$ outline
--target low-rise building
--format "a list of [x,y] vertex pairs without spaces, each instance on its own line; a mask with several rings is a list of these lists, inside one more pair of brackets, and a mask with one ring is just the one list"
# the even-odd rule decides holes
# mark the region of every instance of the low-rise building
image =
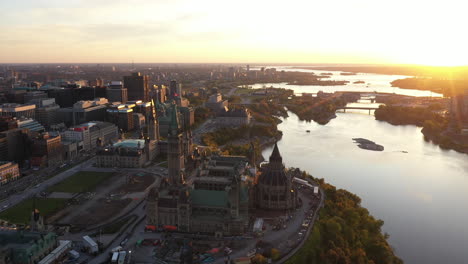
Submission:
[[66,160],[72,160],[76,158],[78,154],[78,144],[79,142],[66,141],[62,141],[63,153],[63,159]]
[[0,184],[4,184],[16,179],[20,176],[20,173],[19,168],[17,163],[6,161],[0,161]]
[[229,109],[226,107],[218,112],[217,114],[216,121],[221,124],[227,125],[238,126],[246,125],[250,124],[251,119],[251,115],[250,111],[246,108],[239,108]]
[[96,147],[104,145],[109,144],[117,140],[119,135],[117,126],[113,124],[108,122],[96,121],[85,123],[71,128],[64,132],[62,135],[64,141],[74,142],[78,142],[78,151],[83,150],[89,150],[96,149]]
[[83,101],[79,101],[74,104],[73,107],[64,108],[60,108],[58,111],[64,123],[69,126],[91,121],[106,121],[106,113],[108,101],[106,98],[96,98],[95,100]]
[[53,136],[48,133],[44,133],[33,139],[31,165],[37,167],[57,165],[63,161],[63,148],[61,139],[61,135]]
[[205,104],[205,107],[212,109],[214,111],[218,111],[223,109],[226,107],[228,107],[228,102],[227,100],[223,100],[222,97],[221,93],[219,93],[217,92],[209,97],[209,98]]
[[157,141],[153,140],[133,139],[128,139],[116,143],[111,146],[102,148],[96,152],[96,167],[105,167],[134,168],[141,168],[149,162],[155,159],[158,153],[157,150]]
[[35,120],[31,118],[19,117],[21,118],[17,118],[16,120],[18,127],[19,128],[23,129],[27,129],[32,133],[40,133],[45,131],[45,127],[42,124]]
[[46,99],[48,98],[47,93],[46,93],[43,91],[29,91],[31,92],[27,92],[24,96],[24,102],[27,103],[31,103],[31,100],[38,99]]
[[9,104],[4,104],[0,105],[0,116],[22,117],[33,118],[35,118],[35,112],[36,106],[33,104],[27,105],[12,103],[7,103]]
[[38,262],[49,254],[58,246],[56,234],[52,233],[36,232],[12,231],[0,231],[0,263],[11,264],[33,264]]
[[67,254],[70,250],[72,246],[72,241],[68,240],[59,240],[59,243],[57,247],[49,254],[40,261],[39,260],[38,264],[46,264],[63,263],[61,262],[68,260],[66,259],[65,259]]

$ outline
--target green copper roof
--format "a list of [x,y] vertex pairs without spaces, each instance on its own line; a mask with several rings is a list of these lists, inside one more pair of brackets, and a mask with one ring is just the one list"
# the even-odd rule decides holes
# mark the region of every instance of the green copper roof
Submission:
[[129,139],[119,142],[116,143],[112,146],[116,147],[133,148],[138,148],[143,149],[145,145],[145,140],[141,139]]
[[203,190],[199,189],[201,190],[192,190],[190,194],[190,197],[192,201],[193,205],[197,206],[218,207],[228,207],[229,203],[228,199],[228,195],[226,191]]

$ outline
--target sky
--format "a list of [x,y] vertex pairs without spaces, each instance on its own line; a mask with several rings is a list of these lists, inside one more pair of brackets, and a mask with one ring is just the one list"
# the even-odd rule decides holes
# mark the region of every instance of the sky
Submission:
[[443,66],[468,65],[467,2],[463,0],[446,0],[442,1],[424,0],[290,0],[286,1],[242,0],[230,1],[212,0],[7,0],[0,0],[0,63],[42,63],[65,62],[116,63],[120,62],[191,63],[370,63],[417,64]]

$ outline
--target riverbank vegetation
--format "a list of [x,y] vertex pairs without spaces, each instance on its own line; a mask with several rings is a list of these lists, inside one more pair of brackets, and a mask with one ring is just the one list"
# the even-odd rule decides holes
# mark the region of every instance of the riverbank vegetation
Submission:
[[303,72],[285,71],[275,75],[265,74],[259,73],[256,78],[252,79],[242,80],[238,80],[230,84],[240,86],[250,85],[258,83],[286,83],[289,85],[311,85],[324,86],[345,85],[350,81],[340,80],[326,80],[330,78],[330,75],[317,75],[312,72]]
[[331,96],[325,97],[299,96],[301,97],[294,97],[287,105],[288,110],[294,113],[298,116],[300,120],[310,121],[314,121],[318,123],[323,125],[327,124],[330,120],[336,117],[335,113],[338,107],[342,107],[346,105],[346,100],[340,97]]
[[468,80],[457,80],[445,79],[423,78],[408,78],[404,79],[398,79],[391,82],[392,86],[404,89],[408,89],[427,90],[438,93],[442,94],[445,96],[452,96],[457,94],[461,94],[468,86]]
[[282,121],[277,117],[288,117],[287,112],[284,106],[264,98],[260,98],[253,104],[247,106],[255,122],[268,124],[274,127]]
[[196,107],[194,111],[194,124],[192,125],[192,129],[196,128],[206,121],[209,118],[213,116],[213,113],[211,109],[204,107]]
[[453,133],[449,132],[451,123],[449,118],[445,117],[434,111],[433,106],[425,107],[415,107],[393,106],[391,105],[387,106],[381,105],[375,112],[375,116],[376,120],[385,121],[395,125],[414,125],[422,127],[421,133],[422,132],[426,141],[431,141],[444,149],[452,149],[464,153],[468,153],[468,144],[463,143],[467,141],[457,140],[455,135]]
[[279,97],[275,97],[275,102],[267,97],[262,97],[256,98],[255,103],[246,105],[253,118],[252,124],[244,125],[236,128],[228,127],[219,128],[215,131],[203,134],[201,138],[203,143],[213,149],[220,148],[223,154],[236,155],[241,155],[251,157],[252,153],[252,143],[255,147],[254,154],[257,161],[262,161],[262,157],[261,152],[264,147],[273,143],[281,138],[282,132],[277,130],[277,126],[281,121],[278,117],[287,117],[287,110],[277,101],[282,98],[286,98],[291,94],[290,90],[280,89],[274,93]]
[[245,125],[237,128],[224,127],[212,132],[206,133],[202,135],[202,140],[205,145],[215,148],[229,144],[235,141],[244,140],[247,142],[257,137],[280,138],[282,133],[276,129],[276,124],[275,126],[267,125]]
[[465,79],[468,74],[468,66],[455,66],[451,67],[447,66],[432,66],[410,65],[384,65],[380,66],[333,66],[313,67],[309,67],[299,66],[294,68],[303,69],[318,70],[335,71],[339,71],[359,73],[371,73],[391,75],[401,75],[412,76],[427,77],[439,79],[449,79],[454,80],[461,79]]
[[387,241],[389,234],[382,234],[383,221],[376,219],[370,215],[369,211],[361,206],[361,199],[356,195],[342,189],[336,189],[335,186],[325,183],[323,179],[314,180],[319,183],[326,196],[324,208],[322,208],[312,230],[303,247],[285,263],[290,264],[376,264],[380,263],[391,264],[399,264],[404,263],[395,254],[393,250]]
[[[313,85],[332,86],[345,85],[350,82],[348,81],[329,80],[313,79],[308,79],[304,80],[292,82],[289,82],[288,85]],[[328,77],[330,76],[320,76],[320,78]]]
[[375,116],[376,120],[385,121],[391,124],[396,125],[411,125],[424,126],[425,121],[429,120],[442,126],[446,126],[445,118],[438,113],[434,111],[428,107],[409,107],[401,106],[385,105],[381,105],[375,112]]

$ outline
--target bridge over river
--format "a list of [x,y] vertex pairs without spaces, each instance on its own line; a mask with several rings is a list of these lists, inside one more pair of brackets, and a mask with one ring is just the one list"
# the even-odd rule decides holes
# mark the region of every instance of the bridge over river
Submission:
[[361,106],[350,106],[338,107],[337,110],[343,110],[346,114],[346,110],[368,110],[369,114],[370,115],[371,115],[371,111],[378,109],[379,106],[372,105],[368,106],[363,105]]

